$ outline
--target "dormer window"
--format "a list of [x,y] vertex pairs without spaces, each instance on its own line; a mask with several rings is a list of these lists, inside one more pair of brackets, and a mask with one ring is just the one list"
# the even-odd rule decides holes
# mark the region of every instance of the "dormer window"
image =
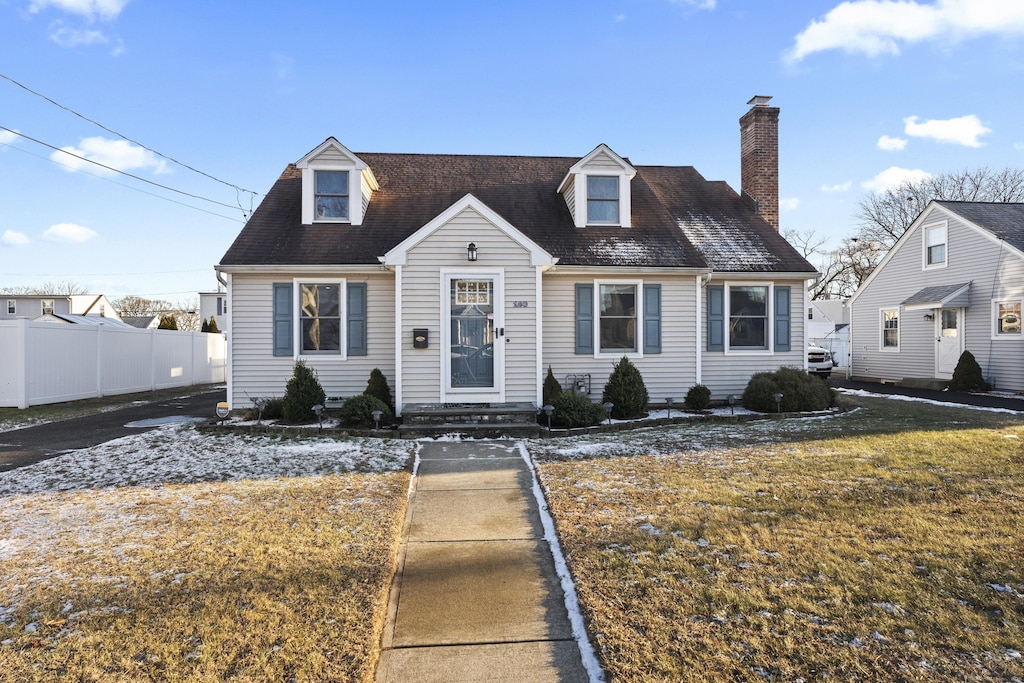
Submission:
[[601,224],[618,225],[620,221],[619,214],[619,176],[587,176],[587,224]]
[[326,171],[318,170],[314,172],[315,182],[315,213],[317,221],[327,221],[334,220],[345,221],[349,220],[349,171]]

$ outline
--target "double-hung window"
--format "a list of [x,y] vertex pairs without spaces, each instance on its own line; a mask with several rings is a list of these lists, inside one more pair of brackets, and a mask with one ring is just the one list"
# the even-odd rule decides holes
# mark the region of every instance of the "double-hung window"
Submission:
[[619,176],[587,176],[587,224],[619,225],[620,221],[619,206]]
[[7,302],[7,313],[10,315],[16,315],[16,299],[8,299]]
[[925,241],[925,267],[935,267],[945,265],[947,260],[947,228],[946,224],[941,224],[937,225],[924,227]]
[[881,348],[884,350],[899,350],[899,311],[895,309],[881,310]]
[[598,287],[600,292],[599,325],[600,352],[637,352],[636,322],[637,318],[637,286],[633,284],[602,284]]
[[300,354],[339,354],[341,350],[341,301],[339,284],[299,283],[300,297],[299,314],[300,326]]
[[995,324],[995,332],[996,336],[1008,336],[1020,338],[1022,332],[1022,324],[1021,320],[1022,308],[1020,300],[1012,300],[1010,301],[998,301],[994,302]]
[[731,286],[729,293],[729,349],[768,349],[768,322],[769,318],[768,299],[768,286]]
[[41,304],[42,314],[45,315],[52,315],[54,312],[54,299],[43,299]]
[[319,221],[346,221],[350,219],[349,200],[349,182],[348,171],[335,171],[315,170],[314,175],[314,197],[315,219]]
[[640,281],[596,281],[576,283],[575,288],[575,354],[607,354],[609,358],[626,354],[662,354],[662,285],[658,283],[644,283]]

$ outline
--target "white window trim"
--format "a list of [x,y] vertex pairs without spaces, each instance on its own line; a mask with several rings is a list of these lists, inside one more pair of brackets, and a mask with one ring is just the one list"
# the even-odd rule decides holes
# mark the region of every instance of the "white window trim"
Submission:
[[[774,295],[775,282],[769,281],[737,281],[725,283],[723,333],[724,353],[738,356],[742,355],[751,356],[774,356],[774,330],[775,326]],[[758,349],[743,347],[732,348],[729,326],[731,315],[731,288],[736,287],[754,287],[756,286],[767,287],[767,304],[766,337],[767,349]]]
[[[347,279],[307,277],[293,279],[293,339],[295,360],[312,361],[320,362],[325,361],[334,362],[347,360]],[[339,309],[340,323],[339,330],[340,340],[338,353],[326,352],[319,353],[303,352],[302,347],[301,284],[334,285],[339,286]]]
[[[948,266],[950,256],[949,241],[948,222],[944,220],[937,222],[928,224],[922,226],[922,266],[923,270],[932,270],[943,269]],[[939,263],[930,264],[928,261],[928,231],[940,228],[944,231],[944,237],[945,257],[943,261]]]
[[[595,228],[610,227],[631,227],[631,175],[624,171],[620,173],[608,172],[578,172],[574,178],[575,210],[576,227],[591,227]],[[619,203],[619,219],[617,223],[605,222],[589,222],[587,203],[588,201],[587,180],[588,176],[601,177],[615,177],[619,179],[618,185]]]
[[[883,353],[899,353],[901,348],[903,312],[899,307],[890,307],[886,308],[879,308],[878,324],[879,338],[879,351]],[[895,347],[885,346],[884,333],[885,313],[894,311],[896,313],[897,325],[897,343]]]
[[7,299],[7,315],[17,315],[17,299]]
[[1006,298],[991,299],[991,340],[1024,340],[1024,329],[1016,333],[1000,333],[998,330],[998,308],[999,304],[1016,303],[1020,305],[1022,316],[1024,316],[1024,299],[1010,297]]
[[[624,356],[633,359],[642,359],[644,344],[643,335],[644,319],[644,300],[643,289],[644,281],[640,279],[597,279],[593,281],[594,290],[593,303],[594,338],[594,359],[606,359],[617,360]],[[635,331],[636,351],[601,351],[600,340],[601,333],[600,300],[601,285],[631,285],[635,287],[636,305],[635,317],[636,317]]]
[[[361,184],[362,173],[353,164],[324,163],[312,162],[302,170],[302,221],[303,225],[322,224],[345,224],[360,225],[362,221],[363,199]],[[315,213],[315,175],[316,171],[336,171],[348,173],[349,207],[349,217],[345,219],[334,218],[328,219],[317,219]]]

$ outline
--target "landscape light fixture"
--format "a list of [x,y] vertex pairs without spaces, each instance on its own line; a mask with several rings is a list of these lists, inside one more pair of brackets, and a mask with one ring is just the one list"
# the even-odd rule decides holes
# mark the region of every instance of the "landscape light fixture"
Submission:
[[734,416],[734,407],[738,399],[738,397],[734,394],[732,394],[727,397],[727,401],[730,408],[730,414]]
[[547,417],[548,429],[550,430],[552,426],[552,415],[554,410],[554,406],[550,404],[543,405],[543,410]]
[[318,431],[322,431],[322,414],[324,410],[324,405],[320,404],[316,404],[311,407],[312,410],[315,414],[318,420],[319,428],[318,426]]
[[379,431],[380,427],[380,421],[384,411],[378,410],[372,410],[371,414],[375,422],[375,430]]
[[477,245],[471,241],[467,246],[467,255],[468,261],[472,262],[476,262],[478,257],[478,252]]
[[777,406],[777,413],[781,414],[781,401],[783,397],[783,393],[774,393],[773,396],[775,402]]
[[607,415],[608,423],[610,425],[612,424],[611,419],[611,411],[615,404],[611,402],[607,402],[602,405],[605,410]]
[[668,418],[671,419],[671,411],[674,399],[675,398],[669,397],[668,396],[665,400],[667,405],[668,413]]

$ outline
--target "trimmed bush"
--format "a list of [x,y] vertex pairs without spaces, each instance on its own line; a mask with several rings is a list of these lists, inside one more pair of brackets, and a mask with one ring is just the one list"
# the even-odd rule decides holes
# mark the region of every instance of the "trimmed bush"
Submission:
[[560,383],[553,374],[552,368],[549,366],[543,385],[543,405],[553,405],[555,400],[563,393],[563,389]]
[[209,331],[209,324],[207,320],[203,318],[200,331],[204,333],[208,333]]
[[[779,409],[783,412],[801,412],[825,410],[834,404],[834,392],[827,384],[800,369],[784,367],[772,372],[755,373],[751,378],[742,396],[742,405],[750,410],[771,413]],[[775,393],[782,393],[781,403],[777,407],[774,397]]]
[[362,394],[351,397],[344,402],[339,413],[339,418],[342,424],[350,427],[373,428],[375,424],[372,412],[379,409],[382,413],[380,422],[381,426],[390,424],[392,415],[390,407],[377,397],[366,394]]
[[610,402],[614,404],[611,413],[612,417],[618,419],[631,419],[644,416],[649,402],[649,396],[640,372],[629,360],[625,355],[615,366],[604,388],[602,395],[602,403]]
[[363,393],[365,395],[375,397],[386,405],[389,409],[393,409],[393,400],[389,385],[385,376],[379,368],[374,368],[371,372],[367,386]]
[[700,384],[696,384],[689,389],[686,395],[684,403],[686,408],[692,410],[704,410],[710,407],[711,393],[710,389],[704,385]]
[[158,329],[171,330],[178,330],[177,319],[172,315],[161,315],[160,321],[158,325]]
[[980,366],[970,351],[964,351],[959,359],[951,380],[947,387],[948,391],[969,392],[982,392],[987,391],[991,388],[984,379]]
[[310,423],[316,420],[316,415],[312,410],[312,406],[325,403],[326,395],[313,370],[307,366],[304,361],[298,361],[295,365],[292,378],[287,382],[283,403],[283,418],[287,423],[298,424]]
[[[283,416],[283,399],[278,397],[273,398],[268,398],[262,414],[262,419],[267,420],[280,420]],[[242,415],[243,419],[251,421],[257,420],[260,416],[259,410],[254,406],[243,411]]]
[[208,327],[207,331],[210,333],[220,333],[220,331],[214,316],[211,316],[209,319]]
[[554,407],[553,418],[553,426],[561,428],[569,428],[586,427],[598,424],[604,419],[604,411],[602,407],[594,402],[586,395],[572,392],[563,392],[551,403]]

